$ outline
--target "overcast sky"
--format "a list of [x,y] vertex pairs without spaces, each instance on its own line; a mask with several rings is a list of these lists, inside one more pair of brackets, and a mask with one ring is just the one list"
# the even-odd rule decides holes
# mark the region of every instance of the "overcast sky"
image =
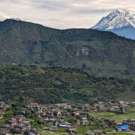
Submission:
[[20,19],[34,22],[42,24],[46,26],[57,28],[69,28],[82,27],[89,28],[99,21],[100,18],[104,16],[109,12],[114,9],[119,8],[123,8],[131,10],[135,10],[135,0],[0,0],[0,17],[3,18],[3,17],[10,18],[20,18]]

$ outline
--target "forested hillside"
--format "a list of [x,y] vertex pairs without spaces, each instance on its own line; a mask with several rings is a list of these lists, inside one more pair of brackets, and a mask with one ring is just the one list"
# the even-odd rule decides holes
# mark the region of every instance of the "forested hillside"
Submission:
[[[69,101],[70,102],[92,102],[96,100],[104,100],[117,99],[119,98],[132,100],[132,95],[134,92],[135,84],[134,80],[123,79],[109,78],[99,78],[91,76],[90,76],[86,73],[73,69],[51,68],[46,68],[38,66],[31,66],[1,65],[0,68],[0,98],[3,100],[9,101],[12,99],[16,99],[20,97],[22,97],[35,100],[36,101],[44,103],[52,103]],[[131,94],[125,97],[124,93],[128,91],[132,93]]]

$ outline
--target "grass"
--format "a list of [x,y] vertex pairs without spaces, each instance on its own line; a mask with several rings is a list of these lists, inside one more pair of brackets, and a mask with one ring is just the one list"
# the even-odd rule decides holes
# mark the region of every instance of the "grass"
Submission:
[[41,131],[40,134],[43,135],[69,135],[67,133],[63,132],[58,132],[46,131]]
[[0,118],[0,126],[4,126],[2,125],[5,124],[7,121],[8,120],[13,116],[13,112],[11,108],[8,108],[5,112]]
[[135,108],[129,108],[128,112],[124,114],[118,114],[111,112],[97,112],[91,113],[89,114],[96,118],[104,118],[112,120],[115,120],[116,122],[120,122],[127,119],[135,119]]
[[87,131],[90,130],[90,127],[86,126],[82,126],[77,128],[77,133],[81,134],[82,135],[86,134]]
[[122,133],[109,133],[106,135],[133,135],[129,133],[124,133],[120,132]]

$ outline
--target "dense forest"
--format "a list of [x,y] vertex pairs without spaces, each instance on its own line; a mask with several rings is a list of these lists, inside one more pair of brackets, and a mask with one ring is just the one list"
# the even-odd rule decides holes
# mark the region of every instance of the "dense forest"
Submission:
[[91,76],[90,76],[86,73],[79,70],[72,69],[54,68],[46,68],[39,66],[31,65],[33,66],[11,65],[1,65],[0,68],[0,96],[1,100],[9,101],[21,97],[27,98],[36,101],[44,103],[55,103],[68,101],[73,102],[84,102],[89,103],[93,102],[97,100],[123,99],[125,99],[132,100],[132,96],[134,92],[135,84],[134,79],[129,79],[107,78],[99,78]]

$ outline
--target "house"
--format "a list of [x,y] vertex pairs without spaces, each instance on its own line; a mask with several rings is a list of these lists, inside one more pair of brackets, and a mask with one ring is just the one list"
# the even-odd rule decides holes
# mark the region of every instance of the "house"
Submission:
[[3,133],[7,131],[7,133],[11,133],[15,134],[15,133],[19,134],[23,133],[27,130],[31,129],[31,127],[30,123],[26,118],[25,116],[21,115],[18,115],[14,116],[10,119],[6,122],[8,123],[5,123],[1,129],[0,133],[3,132]]
[[127,120],[126,122],[127,122],[129,126],[129,130],[130,129],[135,131],[135,120]]
[[48,129],[48,130],[53,131],[57,131],[58,129],[58,127],[56,126],[50,126]]
[[30,130],[25,132],[24,135],[39,135],[36,129],[32,129]]
[[85,126],[89,124],[89,122],[87,118],[88,117],[81,117],[81,125]]
[[87,131],[86,135],[105,135],[103,131],[101,130],[93,130],[95,131],[88,130],[90,131]]
[[117,132],[118,131],[120,132],[123,131],[127,132],[129,130],[129,126],[127,122],[124,123],[116,125]]
[[0,134],[5,135],[7,135],[8,134],[10,130],[8,129],[11,127],[3,127],[1,128],[0,129]]
[[71,123],[67,122],[62,122],[64,123],[60,123],[59,126],[59,127],[67,129],[72,128],[72,127]]
[[87,135],[95,135],[95,133],[93,131],[89,130],[88,130],[86,134]]
[[94,135],[105,135],[105,133],[101,130],[97,130],[99,129],[95,130],[94,131]]
[[101,102],[99,102],[96,104],[95,105],[97,109],[98,112],[104,112],[108,111],[109,107],[108,104],[105,103],[100,101]]
[[67,131],[69,134],[70,135],[77,135],[76,129],[74,128],[71,128],[67,129]]

